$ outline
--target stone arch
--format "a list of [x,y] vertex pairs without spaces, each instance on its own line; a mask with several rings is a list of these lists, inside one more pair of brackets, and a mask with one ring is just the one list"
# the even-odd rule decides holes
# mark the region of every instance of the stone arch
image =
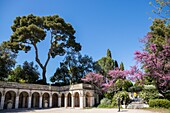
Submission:
[[50,97],[49,93],[44,93],[42,97],[42,107],[44,108],[48,108],[49,106],[50,101]]
[[74,95],[74,107],[80,107],[80,102],[79,93],[77,91]]
[[16,94],[15,92],[10,90],[11,91],[7,91],[5,95],[4,108],[5,109],[11,109],[15,108],[15,104]]
[[71,95],[72,97],[71,93],[68,93],[67,98],[67,107],[71,107],[72,105],[72,99]]
[[65,103],[65,96],[63,92],[61,95],[61,107],[64,107]]
[[56,93],[55,92],[52,96],[52,107],[58,107],[58,94]]
[[87,91],[85,97],[86,107],[91,107],[91,94],[88,92]]
[[34,92],[32,95],[31,107],[34,108],[39,108],[39,104],[40,100],[39,97],[40,99],[40,94],[38,92]]
[[29,94],[26,92],[24,91],[20,93],[19,98],[19,108],[28,108],[28,100]]

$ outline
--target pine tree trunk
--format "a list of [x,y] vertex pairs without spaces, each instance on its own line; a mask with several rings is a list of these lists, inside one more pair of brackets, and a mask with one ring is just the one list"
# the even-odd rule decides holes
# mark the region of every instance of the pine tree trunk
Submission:
[[43,70],[42,75],[43,84],[47,84],[46,77],[46,68],[41,69]]

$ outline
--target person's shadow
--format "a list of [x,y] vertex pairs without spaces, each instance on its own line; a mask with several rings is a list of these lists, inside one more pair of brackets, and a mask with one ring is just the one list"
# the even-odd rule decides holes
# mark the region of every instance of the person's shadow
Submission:
[[128,112],[128,110],[121,110],[118,112]]

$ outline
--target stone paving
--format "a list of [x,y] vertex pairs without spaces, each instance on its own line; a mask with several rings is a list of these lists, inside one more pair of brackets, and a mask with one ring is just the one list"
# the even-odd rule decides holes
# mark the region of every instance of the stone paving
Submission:
[[78,109],[74,108],[76,109],[69,108],[65,109],[66,108],[53,108],[49,109],[28,109],[30,110],[26,109],[22,109],[14,110],[15,109],[9,110],[4,110],[0,111],[0,113],[22,113],[20,112],[24,113],[161,113],[159,112],[154,112],[146,110],[136,109],[121,109],[120,112],[118,112],[118,109],[99,109],[95,108],[89,109],[80,109],[76,108]]

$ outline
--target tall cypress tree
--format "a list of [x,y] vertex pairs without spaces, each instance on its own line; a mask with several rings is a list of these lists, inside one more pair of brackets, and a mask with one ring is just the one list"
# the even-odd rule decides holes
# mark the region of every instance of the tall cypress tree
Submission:
[[114,62],[115,65],[114,66],[115,68],[119,68],[118,63],[115,59],[115,64]]
[[112,57],[110,49],[107,49],[107,57],[113,58]]
[[122,70],[124,70],[124,65],[122,61],[120,64],[120,70],[124,71]]

